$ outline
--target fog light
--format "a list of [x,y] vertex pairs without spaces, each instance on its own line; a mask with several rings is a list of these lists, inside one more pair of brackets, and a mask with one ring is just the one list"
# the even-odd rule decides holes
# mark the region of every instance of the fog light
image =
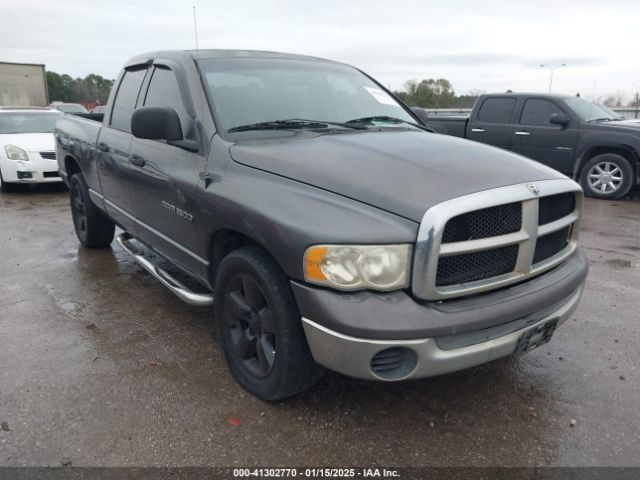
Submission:
[[393,347],[381,351],[375,354],[372,358],[370,364],[371,371],[380,378],[388,380],[394,380],[403,378],[410,374],[415,368],[417,364],[417,355],[413,350],[402,347]]
[[33,177],[33,176],[32,172],[24,172],[18,171],[17,174],[18,179],[32,179]]

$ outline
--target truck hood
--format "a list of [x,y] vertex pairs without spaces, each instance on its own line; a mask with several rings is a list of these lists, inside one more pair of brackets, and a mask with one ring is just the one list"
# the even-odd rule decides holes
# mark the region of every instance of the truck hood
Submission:
[[0,134],[0,147],[2,150],[1,156],[5,154],[4,150],[4,146],[9,145],[13,145],[29,152],[34,152],[55,151],[55,141],[52,133],[21,133],[19,134]]
[[629,120],[624,120],[608,122],[599,122],[591,125],[596,125],[604,130],[617,132],[622,133],[640,134],[640,120],[636,119]]
[[533,161],[509,152],[475,142],[447,136],[415,131],[374,131],[321,135],[310,138],[299,135],[293,137],[244,141],[233,144],[229,152],[236,162],[327,190],[419,222],[429,206],[457,197],[480,191],[518,183],[566,177],[551,169]]

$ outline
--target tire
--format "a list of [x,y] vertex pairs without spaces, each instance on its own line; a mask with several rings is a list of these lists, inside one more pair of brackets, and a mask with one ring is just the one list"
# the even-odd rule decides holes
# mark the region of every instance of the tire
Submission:
[[580,183],[586,195],[591,197],[603,199],[618,199],[627,195],[635,183],[634,172],[632,167],[629,161],[621,155],[610,153],[604,153],[596,156],[586,162],[581,171],[580,179]]
[[0,172],[0,192],[4,193],[8,193],[15,192],[18,190],[21,185],[17,185],[14,183],[10,183],[4,182],[3,178],[2,177],[1,170]]
[[78,238],[82,245],[90,248],[103,247],[110,245],[113,240],[115,231],[115,226],[113,222],[103,215],[91,201],[88,188],[82,174],[77,173],[71,177],[70,186],[70,200],[72,216],[75,230]]
[[298,311],[287,281],[276,262],[259,247],[243,247],[228,254],[221,263],[217,271],[214,292],[214,311],[218,334],[230,372],[242,387],[260,399],[274,401],[292,396],[313,386],[322,377],[323,369],[315,363],[308,346]]

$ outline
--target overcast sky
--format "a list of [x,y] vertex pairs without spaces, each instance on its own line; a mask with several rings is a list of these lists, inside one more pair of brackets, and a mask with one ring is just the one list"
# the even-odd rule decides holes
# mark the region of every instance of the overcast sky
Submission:
[[94,73],[114,79],[126,59],[140,52],[162,49],[191,49],[195,47],[192,5],[196,6],[200,48],[227,48],[273,50],[314,55],[346,62],[358,66],[392,89],[402,89],[407,79],[448,78],[459,95],[478,88],[490,92],[511,89],[521,91],[547,91],[550,71],[539,67],[541,63],[568,65],[555,71],[553,91],[591,96],[595,86],[595,98],[619,91],[628,97],[640,88],[640,0],[525,1],[401,0],[220,0],[216,1],[138,0],[0,0],[0,61],[43,63],[51,70],[76,76]]

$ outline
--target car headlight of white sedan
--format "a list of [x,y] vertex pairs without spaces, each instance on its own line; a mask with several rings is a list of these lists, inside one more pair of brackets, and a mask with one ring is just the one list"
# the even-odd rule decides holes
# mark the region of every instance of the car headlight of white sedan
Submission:
[[7,157],[11,160],[17,160],[28,161],[29,159],[26,151],[16,146],[12,145],[6,145],[5,150]]

